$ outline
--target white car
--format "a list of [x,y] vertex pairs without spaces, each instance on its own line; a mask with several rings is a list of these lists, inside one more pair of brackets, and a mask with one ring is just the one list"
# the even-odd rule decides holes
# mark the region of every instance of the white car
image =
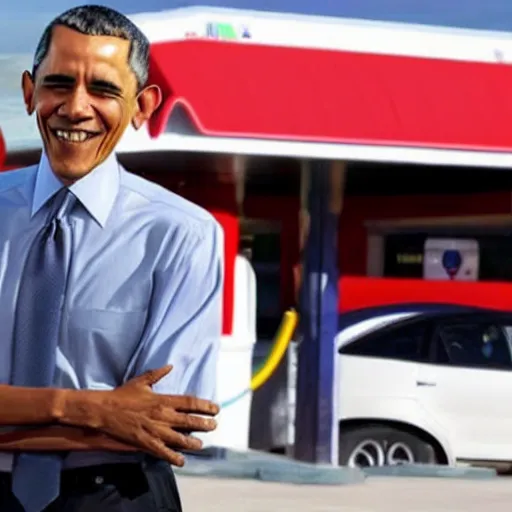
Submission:
[[355,323],[340,332],[337,339],[339,353],[337,390],[339,427],[339,464],[357,466],[385,465],[410,462],[452,464],[458,461],[483,465],[512,461],[512,314],[452,308],[431,311],[390,313]]
[[[506,466],[512,461],[512,314],[457,308],[440,307],[406,312],[381,312],[368,318],[346,318],[352,324],[342,329],[336,340],[339,352],[336,389],[339,430],[339,464],[351,466],[372,466],[415,462],[449,464],[463,462],[481,465]],[[253,448],[271,450],[282,448],[286,433],[286,371],[281,371],[254,398],[252,415],[251,444]],[[261,417],[267,417],[267,428],[262,423]]]

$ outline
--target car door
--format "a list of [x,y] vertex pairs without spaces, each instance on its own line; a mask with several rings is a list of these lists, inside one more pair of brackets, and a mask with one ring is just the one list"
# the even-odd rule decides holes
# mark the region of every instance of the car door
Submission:
[[418,362],[423,357],[425,340],[429,331],[429,321],[414,317],[387,325],[383,319],[381,327],[353,341],[347,341],[339,350],[341,356],[338,362],[338,411],[341,419],[359,418],[381,418],[406,421],[414,416],[416,387],[418,376]]
[[418,402],[428,415],[445,430],[450,440],[455,458],[465,460],[512,460],[512,362],[510,337],[512,318],[489,315],[474,315],[442,320],[436,325],[431,342],[430,363],[420,364],[417,385]]

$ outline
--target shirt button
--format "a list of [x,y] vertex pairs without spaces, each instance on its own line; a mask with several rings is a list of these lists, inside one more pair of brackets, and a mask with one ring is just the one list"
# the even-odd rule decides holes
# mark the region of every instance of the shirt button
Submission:
[[100,485],[104,483],[104,478],[102,476],[98,476],[96,477],[95,478],[95,484]]

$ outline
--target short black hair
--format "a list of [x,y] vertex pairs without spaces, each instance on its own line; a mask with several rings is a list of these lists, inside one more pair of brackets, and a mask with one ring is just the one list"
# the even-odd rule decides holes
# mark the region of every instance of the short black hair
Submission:
[[146,85],[148,79],[149,59],[149,41],[139,28],[125,16],[117,11],[104,6],[94,5],[84,5],[70,9],[57,17],[46,27],[36,48],[34,56],[32,73],[35,78],[38,68],[46,56],[50,47],[53,29],[57,26],[63,26],[85,35],[118,37],[130,42],[129,64],[136,78],[139,90]]

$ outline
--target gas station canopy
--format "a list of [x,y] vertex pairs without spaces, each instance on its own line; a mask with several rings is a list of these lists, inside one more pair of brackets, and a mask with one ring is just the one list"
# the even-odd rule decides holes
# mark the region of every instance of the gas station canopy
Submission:
[[235,137],[311,142],[412,147],[499,152],[512,150],[512,131],[506,128],[512,117],[512,67],[494,63],[323,49],[247,44],[214,40],[187,40],[156,43],[152,48],[153,80],[160,84],[164,92],[165,103],[151,123],[150,132],[154,138],[165,132],[174,109],[179,106],[184,108],[197,133],[208,136]]
[[285,14],[202,8],[189,8],[155,13],[143,13],[132,17],[151,41],[151,81],[161,85],[164,103],[151,121],[147,138],[128,137],[122,149],[130,153],[150,148],[299,157],[337,160],[382,161],[509,168],[512,136],[507,124],[512,115],[512,40],[503,33]]

